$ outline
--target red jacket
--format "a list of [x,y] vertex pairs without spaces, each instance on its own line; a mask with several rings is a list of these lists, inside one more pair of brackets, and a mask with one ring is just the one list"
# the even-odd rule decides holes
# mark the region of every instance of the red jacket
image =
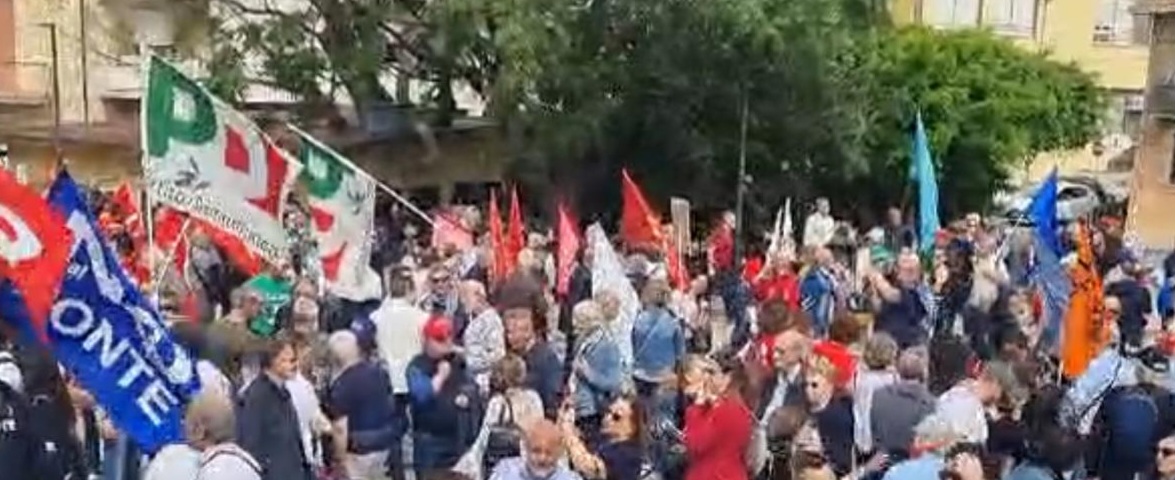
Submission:
[[751,439],[753,421],[751,412],[739,395],[730,395],[711,405],[691,405],[686,409],[684,424],[684,442],[689,463],[684,480],[747,480],[748,476],[744,456]]
[[813,347],[813,353],[826,357],[836,369],[836,385],[843,388],[849,385],[852,381],[856,371],[857,358],[845,345],[826,340],[815,343]]
[[799,309],[800,301],[798,277],[792,273],[778,274],[772,275],[761,278],[754,283],[753,290],[755,298],[758,302],[763,302],[774,299],[782,299],[790,309],[795,310]]

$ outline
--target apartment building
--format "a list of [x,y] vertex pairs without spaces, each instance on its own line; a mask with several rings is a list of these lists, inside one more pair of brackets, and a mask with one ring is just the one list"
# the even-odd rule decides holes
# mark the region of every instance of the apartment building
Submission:
[[1136,0],[894,0],[891,7],[897,23],[918,23],[941,28],[988,28],[1013,40],[1027,49],[1048,51],[1058,60],[1075,62],[1083,68],[1096,74],[1100,82],[1111,94],[1111,101],[1106,115],[1103,139],[1081,150],[1070,152],[1055,152],[1039,156],[1021,175],[1026,179],[1039,178],[1056,165],[1063,171],[1093,170],[1129,170],[1135,144],[1140,136],[1149,52],[1148,45],[1152,33],[1151,16],[1133,12]]

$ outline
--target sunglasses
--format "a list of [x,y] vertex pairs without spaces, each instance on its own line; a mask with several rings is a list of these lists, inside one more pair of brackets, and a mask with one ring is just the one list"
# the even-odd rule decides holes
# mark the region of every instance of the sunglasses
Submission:
[[1175,456],[1175,447],[1162,447],[1158,449],[1158,455],[1165,458],[1168,457]]

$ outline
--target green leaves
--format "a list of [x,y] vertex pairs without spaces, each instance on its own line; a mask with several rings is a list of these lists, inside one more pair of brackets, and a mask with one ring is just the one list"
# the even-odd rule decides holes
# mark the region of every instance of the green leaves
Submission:
[[1105,99],[1090,75],[983,31],[951,31],[892,27],[883,0],[310,0],[298,10],[255,12],[223,24],[218,33],[234,41],[214,42],[212,88],[239,91],[246,77],[239,68],[245,55],[261,55],[265,80],[308,101],[328,101],[335,86],[342,87],[358,105],[392,99],[381,80],[391,73],[435,86],[427,106],[452,109],[454,82],[469,85],[486,100],[488,114],[500,120],[514,148],[515,176],[532,185],[535,197],[567,187],[582,189],[581,211],[611,211],[616,171],[630,167],[654,198],[686,194],[702,209],[731,207],[739,152],[740,104],[749,97],[747,152],[748,172],[754,179],[751,205],[767,218],[783,198],[854,193],[835,202],[844,208],[875,211],[906,196],[913,114],[921,108],[939,168],[944,215],[982,207],[1011,171],[1042,151],[1081,146],[1097,136]]

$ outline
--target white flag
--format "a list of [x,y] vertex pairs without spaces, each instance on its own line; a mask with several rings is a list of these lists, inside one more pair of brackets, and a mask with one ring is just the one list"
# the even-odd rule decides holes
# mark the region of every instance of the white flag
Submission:
[[620,318],[612,326],[621,351],[623,363],[630,368],[632,364],[632,348],[631,335],[634,319],[640,308],[639,298],[618,257],[601,226],[596,222],[587,229],[586,237],[592,253],[592,282],[593,296],[605,291],[611,291],[620,301]]
[[239,238],[246,246],[271,262],[279,262],[288,256],[286,231],[283,225],[283,215],[288,191],[301,167],[279,148],[248,118],[211,94],[198,83],[161,59],[152,57],[147,68],[141,118],[144,155],[144,174],[155,200],[207,222]]
[[336,295],[354,301],[382,298],[380,277],[369,265],[372,249],[370,235],[374,227],[376,182],[341,155],[300,130],[293,129],[301,139],[300,159],[306,167],[299,178],[308,193],[312,224],[322,265],[323,275],[327,289]]

